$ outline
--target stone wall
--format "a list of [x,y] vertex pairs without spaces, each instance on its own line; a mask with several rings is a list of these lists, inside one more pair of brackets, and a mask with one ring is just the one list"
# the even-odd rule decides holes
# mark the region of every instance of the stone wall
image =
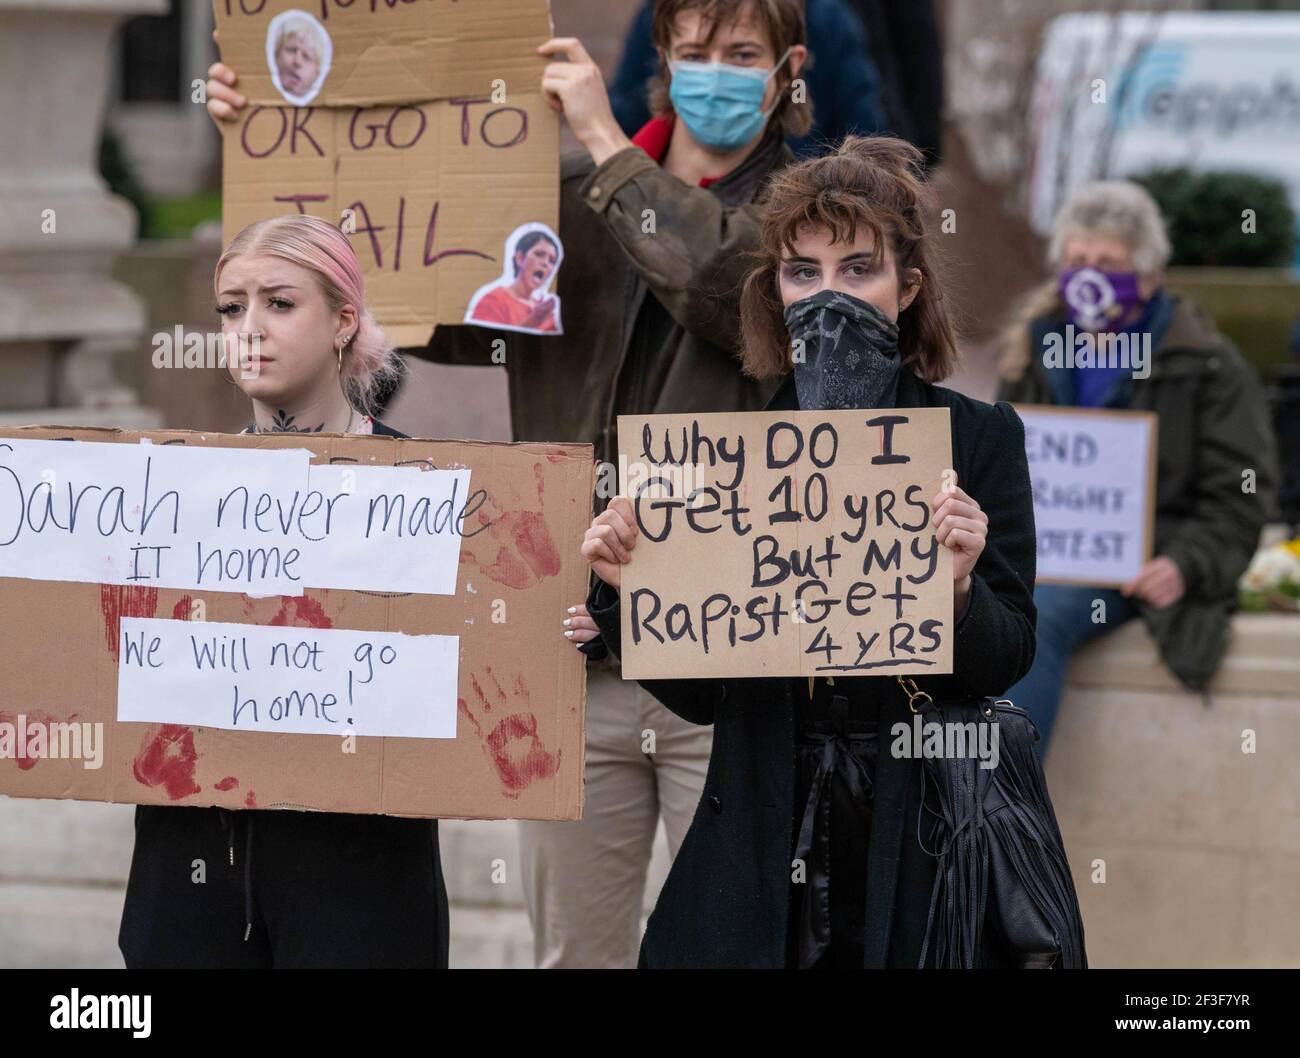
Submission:
[[[1294,913],[1294,897],[1300,890],[1300,786],[1295,765],[1300,748],[1300,616],[1240,615],[1233,622],[1234,643],[1206,696],[1183,691],[1154,656],[1153,642],[1137,621],[1082,650],[1075,661],[1047,764],[1049,783],[1078,887],[1092,964],[1099,967],[1300,967],[1300,917]],[[1255,732],[1255,753],[1242,752],[1248,732]],[[1093,879],[1104,864],[1104,882]]]

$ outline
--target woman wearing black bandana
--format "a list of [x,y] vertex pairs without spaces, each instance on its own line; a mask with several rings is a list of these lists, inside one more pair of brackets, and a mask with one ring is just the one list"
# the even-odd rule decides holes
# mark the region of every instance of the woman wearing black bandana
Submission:
[[[762,258],[747,280],[742,303],[743,369],[757,379],[786,376],[769,409],[949,408],[958,487],[931,499],[937,540],[953,553],[955,634],[952,675],[916,679],[935,700],[1001,694],[1028,670],[1034,654],[1034,522],[1022,424],[1008,404],[987,405],[938,386],[956,364],[955,342],[933,267],[924,217],[929,204],[918,151],[897,138],[849,138],[832,154],[800,164],[775,177],[766,196]],[[905,693],[892,677],[840,677],[831,679],[777,678],[643,681],[649,690],[688,721],[714,725],[714,747],[704,795],[647,927],[639,959],[643,966],[878,967],[933,965],[943,916],[932,914],[935,856],[924,846],[921,762],[888,753],[890,728],[909,717]],[[573,638],[599,634],[618,651],[618,570],[637,541],[630,503],[617,498],[589,529],[583,548],[599,579]],[[978,960],[985,965],[1006,964],[992,939]]]

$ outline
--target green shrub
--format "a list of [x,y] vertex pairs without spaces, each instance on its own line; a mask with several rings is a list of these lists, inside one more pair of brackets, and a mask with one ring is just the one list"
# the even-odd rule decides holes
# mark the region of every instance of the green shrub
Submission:
[[100,172],[112,192],[128,200],[137,210],[139,217],[139,238],[152,237],[154,226],[154,210],[151,198],[135,177],[130,161],[117,134],[105,123],[100,140],[99,163]]
[[[1296,215],[1288,200],[1285,186],[1279,181],[1244,172],[1222,171],[1199,172],[1180,167],[1157,169],[1132,178],[1152,193],[1164,216],[1173,249],[1171,266],[1216,267],[1288,267],[1293,261],[1296,242]],[[1254,210],[1254,233],[1244,232],[1243,210]]]
[[178,198],[159,199],[154,205],[154,238],[189,238],[198,224],[207,221],[222,221],[222,193],[220,189],[202,191]]

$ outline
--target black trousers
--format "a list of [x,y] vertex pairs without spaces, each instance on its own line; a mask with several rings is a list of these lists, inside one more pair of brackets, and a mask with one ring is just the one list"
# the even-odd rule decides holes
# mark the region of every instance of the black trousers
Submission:
[[271,810],[230,811],[217,808],[137,806],[136,838],[118,942],[128,968],[357,967],[446,968],[448,960],[448,902],[439,858],[437,821],[370,815]]

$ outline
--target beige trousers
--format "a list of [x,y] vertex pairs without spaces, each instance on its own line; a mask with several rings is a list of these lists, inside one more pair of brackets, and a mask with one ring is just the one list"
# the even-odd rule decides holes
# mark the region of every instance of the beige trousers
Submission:
[[634,681],[622,681],[616,662],[601,662],[589,666],[586,713],[586,778],[584,819],[573,822],[520,822],[521,878],[533,930],[536,966],[543,968],[632,968],[637,962],[648,865],[659,816],[663,816],[671,854],[675,857],[701,798],[712,740],[712,727],[691,724],[674,714]]

